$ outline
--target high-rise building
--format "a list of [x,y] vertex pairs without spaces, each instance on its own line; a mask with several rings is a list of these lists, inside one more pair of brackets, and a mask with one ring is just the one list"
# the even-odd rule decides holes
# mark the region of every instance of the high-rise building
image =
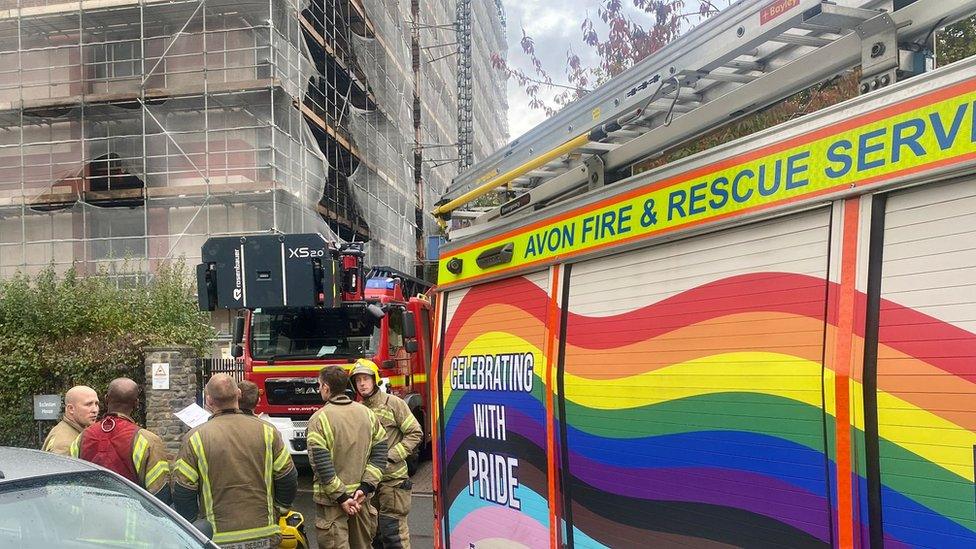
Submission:
[[[461,155],[464,150],[469,151],[474,162],[484,158],[507,143],[508,133],[506,82],[491,66],[490,58],[493,52],[507,58],[506,20],[501,0],[412,0],[420,7],[418,21],[420,75],[418,96],[420,113],[418,139],[424,157],[418,171],[424,183],[422,199],[426,211],[430,211],[454,176],[467,165]],[[425,235],[438,234],[437,224],[431,216],[426,216],[423,221]]]
[[471,81],[458,82],[459,37],[456,0],[20,0],[0,0],[0,276],[35,272],[49,264],[90,274],[101,268],[145,273],[177,257],[196,264],[203,241],[215,235],[316,231],[341,240],[368,240],[367,261],[414,272],[422,262],[425,237],[437,229],[429,212],[458,169],[458,94],[467,84],[472,92],[473,159],[482,158],[507,140],[505,85],[490,67],[489,52],[506,52],[503,10],[495,0],[470,1]]

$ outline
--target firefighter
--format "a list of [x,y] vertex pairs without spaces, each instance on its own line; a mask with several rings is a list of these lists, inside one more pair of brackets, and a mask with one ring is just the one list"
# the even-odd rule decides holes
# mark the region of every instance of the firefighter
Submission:
[[212,414],[207,422],[189,431],[185,436],[174,469],[174,500],[177,511],[188,520],[195,521],[199,515],[207,520],[212,528],[212,541],[223,547],[269,548],[278,546],[281,540],[279,517],[294,501],[297,491],[297,471],[278,431],[269,424],[253,416],[242,413],[238,406],[240,392],[234,379],[229,374],[215,374],[205,386],[205,404]]
[[80,435],[82,431],[96,420],[99,410],[99,400],[95,390],[86,386],[74,386],[64,394],[65,411],[61,421],[49,432],[42,446],[42,450],[61,455],[69,455],[72,442]]
[[106,414],[104,418],[86,427],[70,446],[70,455],[92,462],[109,469],[136,483],[166,503],[170,502],[169,473],[169,464],[163,443],[159,436],[138,426],[132,417],[139,404],[139,386],[130,378],[117,378],[110,382],[105,398]]
[[340,366],[328,366],[319,371],[319,390],[325,404],[309,420],[307,437],[309,458],[314,474],[314,499],[316,503],[316,530],[319,549],[344,548],[369,549],[377,527],[377,512],[370,499],[382,477],[382,469],[386,466],[387,449],[385,434],[377,418],[367,407],[350,399],[344,392],[349,384],[349,376]]
[[384,430],[388,447],[387,464],[374,498],[378,509],[378,526],[374,546],[385,548],[410,548],[408,522],[411,500],[411,482],[408,477],[407,457],[412,454],[421,442],[423,435],[422,429],[406,403],[400,397],[381,391],[378,369],[374,362],[362,358],[357,360],[351,375],[354,386],[364,403],[377,417]]
[[237,385],[240,391],[240,395],[239,407],[242,412],[248,415],[255,415],[254,410],[259,400],[260,394],[260,388],[254,383],[247,380],[241,380]]

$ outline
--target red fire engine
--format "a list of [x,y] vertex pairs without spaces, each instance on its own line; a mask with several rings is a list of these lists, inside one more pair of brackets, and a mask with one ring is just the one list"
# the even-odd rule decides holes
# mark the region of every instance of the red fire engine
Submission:
[[243,360],[246,378],[256,383],[262,391],[255,413],[262,413],[280,430],[292,454],[305,454],[307,420],[322,404],[317,387],[317,372],[325,365],[336,364],[350,368],[357,358],[369,358],[378,365],[383,388],[405,400],[428,434],[427,378],[431,359],[432,319],[429,283],[388,267],[376,267],[364,273],[362,243],[348,243],[335,247],[317,234],[211,237],[202,248],[202,262],[197,268],[200,309],[211,311],[221,307],[240,311],[233,324],[232,355]]

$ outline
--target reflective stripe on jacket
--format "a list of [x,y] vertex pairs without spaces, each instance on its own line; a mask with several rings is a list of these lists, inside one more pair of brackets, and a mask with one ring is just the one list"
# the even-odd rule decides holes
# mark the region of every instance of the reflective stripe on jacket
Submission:
[[279,432],[271,425],[254,416],[233,410],[216,412],[206,423],[192,430],[185,436],[179,456],[174,466],[174,478],[181,486],[198,493],[201,514],[213,527],[213,540],[217,545],[269,538],[280,533],[274,499],[274,481],[290,474],[295,468]]
[[157,495],[169,484],[169,463],[162,440],[155,433],[141,428],[130,418],[123,414],[108,414],[105,418],[89,426],[74,440],[69,450],[70,455],[98,464],[132,480],[151,493]]
[[309,422],[307,435],[309,458],[314,474],[314,499],[318,504],[335,505],[347,497],[351,497],[362,485],[367,493],[376,488],[380,482],[386,463],[387,450],[385,433],[375,414],[365,406],[351,400],[344,394],[332,398],[312,416]]
[[372,410],[379,420],[384,430],[388,447],[387,465],[382,478],[383,482],[399,481],[408,478],[408,468],[405,460],[418,447],[423,437],[423,430],[404,400],[397,396],[377,390],[374,394],[364,400],[364,404]]
[[74,421],[69,418],[65,415],[62,420],[47,434],[41,450],[61,455],[69,455],[71,445],[84,428]]

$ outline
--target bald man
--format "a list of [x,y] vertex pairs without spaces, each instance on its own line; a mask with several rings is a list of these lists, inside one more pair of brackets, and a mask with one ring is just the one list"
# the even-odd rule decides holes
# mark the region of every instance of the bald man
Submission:
[[92,424],[97,418],[99,410],[99,401],[96,391],[90,387],[81,385],[70,388],[64,395],[65,410],[62,420],[48,433],[41,450],[61,455],[69,455],[70,446],[84,428]]
[[138,426],[132,418],[139,405],[139,386],[130,378],[118,378],[109,383],[105,399],[107,413],[103,419],[92,424],[82,431],[72,444],[70,450],[71,455],[97,464],[113,471],[136,483],[163,501],[169,503],[171,499],[169,484],[169,464],[163,443],[159,436]]
[[185,436],[174,470],[174,501],[177,512],[192,522],[200,516],[209,520],[214,532],[213,541],[222,546],[277,547],[281,540],[278,518],[280,509],[292,506],[297,490],[297,471],[277,429],[255,416],[243,413],[239,408],[240,391],[234,379],[226,374],[215,374],[205,386],[205,405],[213,413],[207,422],[193,429]]

